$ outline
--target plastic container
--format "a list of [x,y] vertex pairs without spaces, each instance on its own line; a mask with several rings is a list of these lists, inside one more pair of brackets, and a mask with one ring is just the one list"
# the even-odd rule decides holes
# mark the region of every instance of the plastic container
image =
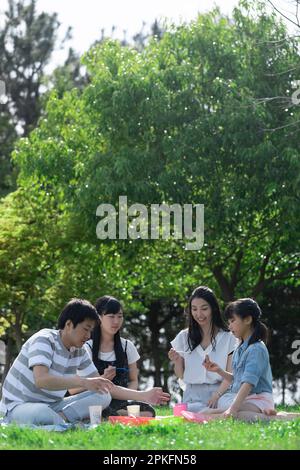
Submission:
[[127,408],[128,416],[140,417],[140,405],[128,405]]
[[187,404],[185,403],[179,403],[175,405],[174,404],[173,411],[173,415],[176,416],[181,416],[181,412],[183,411],[187,411]]
[[90,425],[92,426],[96,426],[100,424],[101,424],[102,414],[102,406],[100,405],[92,405],[94,406],[89,406],[90,421]]
[[115,424],[122,424],[130,426],[136,426],[148,424],[151,420],[155,420],[155,418],[153,417],[144,417],[124,416],[109,416],[108,420],[109,420],[110,423]]

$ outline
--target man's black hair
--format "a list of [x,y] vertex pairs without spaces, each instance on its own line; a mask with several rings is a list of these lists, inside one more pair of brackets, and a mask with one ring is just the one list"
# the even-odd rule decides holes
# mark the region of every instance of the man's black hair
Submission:
[[66,304],[60,315],[58,319],[58,329],[63,329],[67,321],[70,320],[72,321],[74,328],[80,323],[87,319],[92,320],[99,324],[99,316],[96,309],[89,301],[81,299],[74,298]]

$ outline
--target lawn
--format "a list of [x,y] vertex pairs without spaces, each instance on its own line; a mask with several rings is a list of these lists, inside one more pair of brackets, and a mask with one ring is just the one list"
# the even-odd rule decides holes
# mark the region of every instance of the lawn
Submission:
[[[125,427],[121,425],[113,425],[105,421],[97,429],[89,430],[78,429],[66,431],[62,433],[28,429],[11,426],[0,428],[0,450],[7,450],[99,450],[135,450],[139,449],[150,450],[199,450],[204,449],[208,450],[215,449],[223,450],[238,449],[276,449],[285,450],[300,449],[300,419],[290,422],[256,423],[252,424],[234,421],[230,419],[222,422],[213,422],[205,424],[199,424],[189,423],[181,418],[173,418],[138,427]],[[159,409],[157,414],[170,414],[170,409]],[[289,410],[300,411],[299,407],[294,407]]]

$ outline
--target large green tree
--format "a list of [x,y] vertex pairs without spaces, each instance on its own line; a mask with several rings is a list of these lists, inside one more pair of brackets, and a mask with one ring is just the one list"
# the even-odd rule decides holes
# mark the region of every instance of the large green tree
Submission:
[[242,289],[244,293],[258,295],[266,284],[278,279],[289,278],[297,267],[296,248],[299,208],[297,191],[299,168],[297,136],[284,126],[295,123],[299,112],[272,107],[272,103],[257,104],[256,100],[267,92],[285,94],[292,78],[277,74],[271,81],[266,73],[285,69],[286,63],[297,56],[297,42],[280,43],[276,51],[265,48],[264,38],[278,40],[285,35],[285,28],[272,16],[266,16],[262,10],[257,20],[236,9],[233,23],[222,17],[218,11],[200,17],[193,24],[165,34],[160,43],[154,40],[142,54],[109,41],[89,53],[85,60],[93,81],[81,95],[73,91],[61,100],[54,95],[48,107],[48,116],[28,140],[24,140],[16,154],[25,181],[33,173],[40,179],[45,179],[54,192],[58,191],[73,204],[74,213],[86,226],[89,239],[95,239],[96,209],[100,202],[117,203],[120,194],[127,194],[129,202],[154,203],[160,202],[205,203],[206,246],[200,253],[182,253],[196,263],[203,258],[219,284],[224,300],[232,299]]
[[[276,281],[293,285],[299,283],[299,261],[297,241],[299,229],[299,152],[295,126],[300,116],[299,108],[286,108],[270,99],[274,96],[286,96],[292,93],[291,82],[297,78],[295,70],[286,75],[287,64],[299,62],[297,37],[287,43],[285,27],[259,3],[255,12],[243,1],[243,7],[235,9],[232,19],[224,18],[218,10],[198,17],[193,23],[169,30],[160,41],[155,39],[141,52],[112,41],[106,41],[91,50],[84,59],[92,82],[81,91],[73,90],[61,97],[54,92],[48,102],[46,116],[27,139],[23,139],[14,156],[21,170],[20,183],[26,187],[36,180],[60,204],[67,202],[68,212],[79,242],[108,247],[107,260],[110,283],[114,291],[119,283],[127,284],[126,294],[140,302],[140,324],[152,328],[152,353],[161,343],[167,348],[165,332],[171,324],[171,304],[183,302],[188,291],[196,284],[209,281],[226,302],[238,296],[252,295],[258,298]],[[153,203],[205,204],[205,245],[200,251],[186,251],[184,242],[153,240],[99,242],[96,238],[96,208],[101,203],[118,204],[119,195],[127,195],[129,204],[137,201],[148,206]],[[268,41],[276,42],[277,48],[265,47]],[[156,362],[156,370],[162,366],[161,360]],[[155,378],[159,384],[160,369]]]

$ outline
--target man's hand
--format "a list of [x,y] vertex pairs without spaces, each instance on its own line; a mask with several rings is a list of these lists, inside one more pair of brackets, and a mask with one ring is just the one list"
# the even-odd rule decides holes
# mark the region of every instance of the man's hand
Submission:
[[108,367],[104,369],[104,372],[102,376],[101,377],[109,380],[113,380],[116,375],[116,367],[109,365]]
[[170,360],[174,363],[176,363],[180,358],[181,360],[181,356],[180,355],[175,349],[171,348],[168,353],[168,356]]
[[83,387],[87,390],[100,393],[110,393],[113,387],[113,383],[109,380],[102,377],[93,377],[91,378],[87,378],[83,379]]
[[38,365],[33,367],[33,374],[36,387],[48,390],[62,390],[75,389],[75,393],[86,390],[103,393],[109,393],[113,386],[112,382],[104,378],[99,377],[99,375],[93,377],[87,378],[81,377],[77,375],[67,378],[63,376],[56,376],[49,374],[49,370],[46,366]]
[[167,393],[163,392],[162,388],[158,387],[156,387],[144,392],[144,396],[145,400],[151,404],[156,405],[164,404],[168,403],[170,399],[170,395]]

